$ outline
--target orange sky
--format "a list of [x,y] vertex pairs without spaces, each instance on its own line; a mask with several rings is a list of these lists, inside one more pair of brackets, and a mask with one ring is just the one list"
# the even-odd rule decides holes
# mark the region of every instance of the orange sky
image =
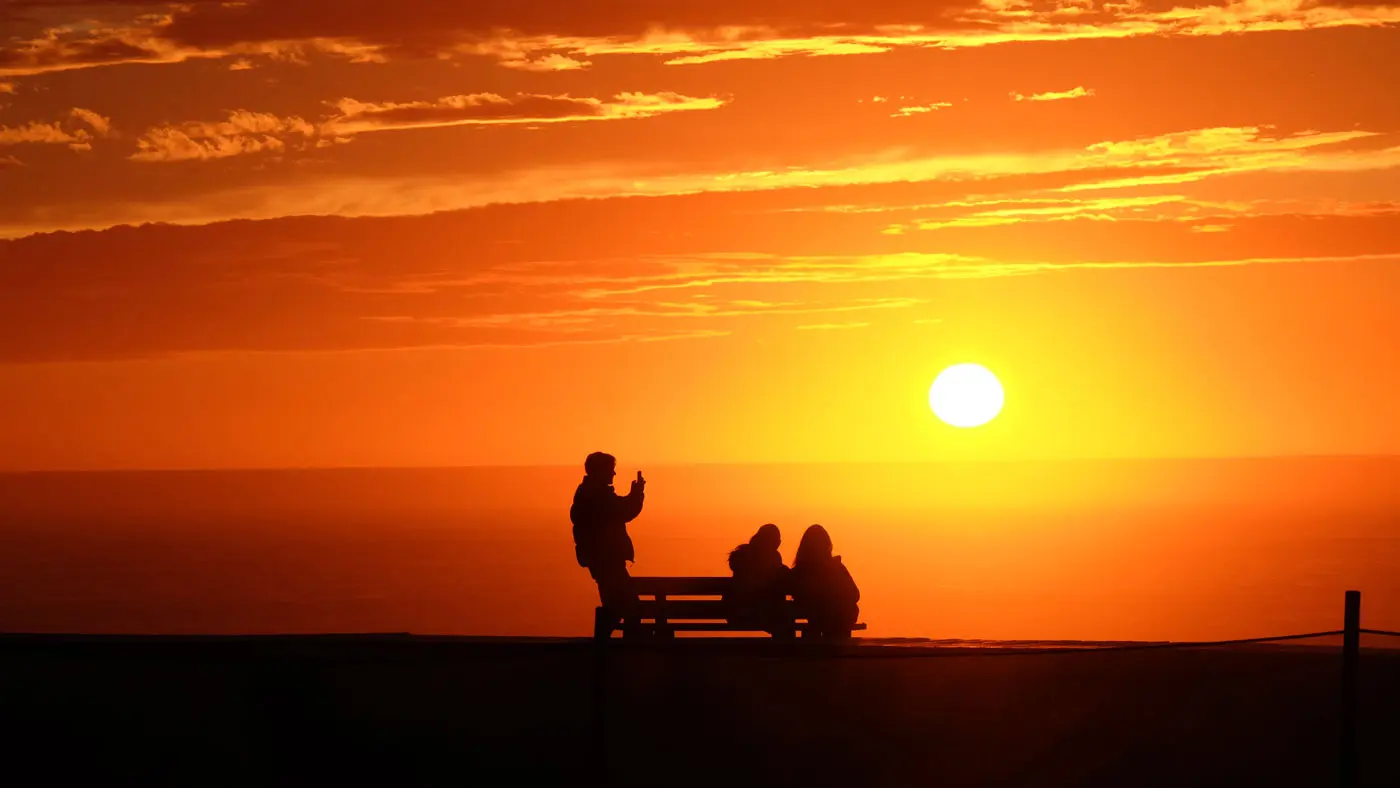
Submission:
[[[603,2],[258,0],[169,4],[70,0],[7,0],[0,16],[0,469],[570,463],[601,447],[635,463],[1400,453],[1400,268],[1400,5],[1339,0],[1260,0],[1211,4],[896,0]],[[989,427],[963,432],[937,424],[924,399],[937,370],[963,360],[989,365],[1007,385],[1007,410]]]

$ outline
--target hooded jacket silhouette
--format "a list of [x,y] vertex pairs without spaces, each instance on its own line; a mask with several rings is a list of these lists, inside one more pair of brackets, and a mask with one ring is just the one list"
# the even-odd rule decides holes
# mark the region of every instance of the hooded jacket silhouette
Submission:
[[728,561],[733,577],[733,584],[723,598],[730,611],[728,617],[730,623],[758,627],[776,635],[791,635],[791,619],[786,615],[787,581],[790,570],[783,562],[780,552],[781,536],[777,526],[771,523],[763,525],[749,541],[736,547],[729,555]]
[[625,525],[640,515],[644,500],[644,491],[635,481],[629,495],[621,496],[616,493],[610,479],[585,476],[576,489],[570,511],[577,560],[580,566],[594,568],[609,564],[631,562],[635,559],[634,547]]

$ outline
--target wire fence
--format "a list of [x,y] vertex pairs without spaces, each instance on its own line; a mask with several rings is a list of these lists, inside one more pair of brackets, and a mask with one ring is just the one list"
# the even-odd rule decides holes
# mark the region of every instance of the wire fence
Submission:
[[1073,647],[1054,647],[1027,649],[986,649],[957,652],[916,651],[909,649],[907,654],[901,654],[899,649],[891,648],[877,652],[847,651],[835,656],[850,658],[902,658],[958,657],[1032,656],[1083,653],[1115,652],[1217,647],[1310,639],[1329,636],[1345,635],[1345,630],[1327,631],[1273,636],[1211,641],[1178,641],[1154,643],[1129,643],[1107,646]]
[[[873,648],[845,643],[788,641],[771,643],[768,656],[805,656],[842,659],[899,659],[1012,657],[1221,647],[1291,641],[1342,635],[1340,682],[1341,713],[1339,730],[1338,773],[1340,788],[1354,788],[1359,784],[1358,751],[1358,678],[1361,634],[1400,638],[1400,631],[1360,628],[1361,595],[1359,591],[1347,591],[1345,600],[1344,629],[1272,636],[1209,641],[1191,641],[1123,644],[1085,647],[1011,648],[984,649],[939,647],[918,649],[893,646]],[[595,706],[599,710],[598,735],[603,738],[602,698],[606,681],[606,654],[624,643],[626,650],[638,649],[671,651],[679,645],[677,640],[643,640],[629,644],[625,637],[619,642],[609,638],[596,641],[598,658],[595,685],[598,696]]]
[[[1221,647],[1302,640],[1333,636],[1345,636],[1345,629],[1316,632],[1210,641],[1136,642],[1097,646],[1017,646],[1009,644],[996,647],[961,646],[956,642],[899,645],[850,641],[805,642],[801,640],[777,642],[764,638],[724,639],[727,645],[752,645],[761,649],[759,656],[849,659],[967,659],[1005,657],[1028,657],[1091,653],[1115,653],[1138,651]],[[713,639],[647,640],[631,641],[623,638],[610,641],[608,648],[630,651],[674,651],[682,643],[714,643]],[[1359,630],[1365,634],[1391,635],[1400,637],[1400,633],[1376,630]]]

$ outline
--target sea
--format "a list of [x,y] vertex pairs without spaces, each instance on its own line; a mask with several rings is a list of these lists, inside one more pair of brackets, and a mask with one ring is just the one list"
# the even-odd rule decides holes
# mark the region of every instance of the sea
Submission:
[[[767,521],[780,525],[789,561],[806,526],[824,524],[861,589],[861,615],[870,637],[972,642],[1150,641],[1246,638],[1341,629],[1344,591],[1361,590],[1363,627],[1400,631],[1400,457],[1297,457],[838,465],[667,465],[639,468],[620,461],[619,489],[640,469],[648,479],[645,511],[630,527],[638,552],[633,575],[724,575],[726,553]],[[574,559],[567,509],[581,467],[379,468],[0,473],[0,632],[127,634],[403,633],[524,637],[588,635],[597,591]]]

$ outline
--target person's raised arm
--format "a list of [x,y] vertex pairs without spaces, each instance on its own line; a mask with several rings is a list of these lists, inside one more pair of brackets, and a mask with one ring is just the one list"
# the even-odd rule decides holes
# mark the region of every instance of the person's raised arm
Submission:
[[639,470],[636,479],[632,482],[629,494],[625,496],[617,496],[615,503],[618,508],[617,512],[624,522],[629,522],[639,516],[642,510],[645,494],[645,480]]

